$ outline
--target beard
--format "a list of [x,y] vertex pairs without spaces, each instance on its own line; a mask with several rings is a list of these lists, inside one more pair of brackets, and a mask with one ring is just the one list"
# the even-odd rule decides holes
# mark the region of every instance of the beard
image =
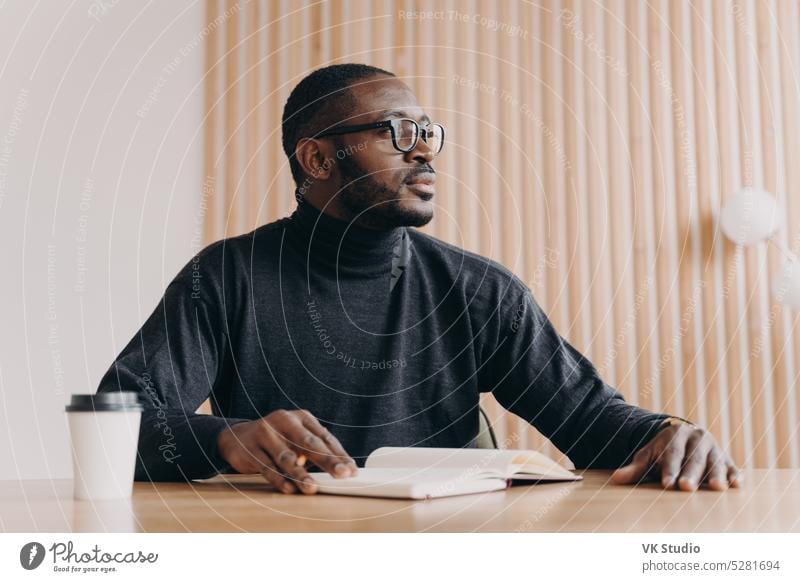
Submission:
[[339,161],[340,183],[339,195],[342,206],[355,217],[357,224],[375,229],[387,229],[405,226],[420,227],[430,222],[433,217],[433,210],[421,208],[412,202],[406,203],[399,190],[393,190],[375,179],[374,175],[364,169],[349,155]]

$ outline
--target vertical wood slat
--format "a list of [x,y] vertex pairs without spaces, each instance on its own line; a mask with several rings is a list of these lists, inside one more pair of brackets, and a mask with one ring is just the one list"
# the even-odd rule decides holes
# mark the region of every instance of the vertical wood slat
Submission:
[[[534,107],[531,97],[532,75],[533,68],[531,42],[514,38],[509,57],[510,84],[509,103],[511,108],[510,133],[513,148],[510,161],[513,174],[508,201],[513,200],[512,227],[515,233],[510,242],[514,258],[512,268],[526,281],[532,283],[537,274],[537,269],[544,271],[543,250],[532,226],[537,222],[533,207],[535,199],[541,192],[533,186],[538,180],[536,167],[533,163],[529,136],[534,132],[529,116]],[[536,449],[563,463],[568,460],[552,444],[537,431],[527,429],[528,424],[518,419],[517,423],[511,427],[511,436],[525,436],[525,444],[509,446],[524,446]],[[532,35],[533,12],[531,4],[514,3],[508,16],[509,22],[517,23]]]
[[652,231],[649,224],[652,213],[652,184],[653,174],[650,118],[648,114],[649,104],[646,9],[642,3],[629,1],[626,7],[626,21],[628,30],[632,32],[628,44],[628,69],[631,75],[629,86],[629,108],[631,135],[633,210],[634,270],[637,282],[634,306],[636,313],[637,363],[638,401],[641,406],[652,409],[660,387],[660,375],[652,373],[658,362],[658,332],[654,324],[657,308],[654,298],[655,273],[653,269],[654,257]]
[[708,284],[704,270],[704,250],[703,246],[704,224],[702,201],[705,197],[701,195],[699,174],[701,166],[699,162],[700,134],[704,127],[699,114],[697,96],[702,89],[702,82],[696,71],[695,56],[702,47],[694,30],[693,7],[689,1],[682,11],[682,34],[691,39],[691,44],[684,49],[683,75],[685,84],[685,101],[689,117],[685,126],[688,138],[686,172],[687,191],[692,211],[688,215],[693,278],[694,283],[691,290],[691,298],[694,324],[689,332],[689,338],[684,347],[684,362],[688,362],[686,373],[690,383],[686,396],[686,414],[704,427],[709,425],[709,419],[706,395],[709,386],[714,386],[709,377],[709,361],[704,356],[704,344],[706,340],[717,346],[714,327],[708,328],[704,327],[704,294]]
[[[448,121],[446,153],[434,163],[440,178],[439,213],[427,232],[507,264],[528,284],[562,335],[591,357],[606,380],[620,389],[629,401],[682,415],[709,426],[739,463],[751,466],[798,466],[800,315],[776,303],[769,283],[783,263],[775,249],[739,249],[722,239],[715,222],[722,202],[744,185],[771,190],[788,211],[785,228],[778,236],[797,251],[800,247],[800,172],[792,156],[800,146],[800,10],[793,0],[591,1],[551,0],[535,3],[443,0],[433,5],[415,0],[252,1],[233,11],[235,0],[206,0],[208,22],[227,13],[206,36],[207,50],[204,193],[206,242],[240,232],[289,213],[294,205],[288,162],[280,146],[282,109],[291,88],[313,68],[334,62],[368,62],[404,77],[430,115]],[[504,439],[559,455],[538,433],[505,413],[489,395],[483,398]],[[528,38],[505,34],[469,20],[477,14],[522,27]],[[399,18],[398,10],[446,10],[436,21]],[[484,89],[458,86],[453,75],[484,84]]]
[[[417,100],[426,110],[432,118],[442,119],[442,111],[446,106],[445,95],[438,90],[439,84],[436,79],[437,59],[432,57],[432,51],[427,46],[443,44],[444,39],[437,36],[436,25],[432,19],[424,19],[414,27],[417,37],[416,43],[417,49],[413,51],[413,67],[407,79],[408,84],[414,87]],[[437,219],[431,223],[431,234],[438,237],[442,237],[445,230],[445,225],[452,220],[447,215],[454,209],[450,208],[438,208]],[[446,176],[451,175],[447,168],[451,162],[451,157],[445,160],[441,158],[433,163],[435,170],[443,172],[439,175],[442,185],[436,189],[450,190],[452,186]],[[424,10],[428,8],[425,2],[418,0],[414,4],[414,10]],[[438,207],[442,202],[444,197],[437,202]]]
[[668,33],[661,17],[658,0],[653,0],[647,4],[648,52],[648,74],[650,89],[651,139],[653,143],[653,221],[650,226],[653,232],[655,248],[655,274],[660,308],[653,325],[657,326],[661,354],[652,376],[659,375],[661,379],[660,388],[654,395],[654,407],[660,409],[675,408],[676,378],[672,372],[674,351],[673,343],[675,338],[672,316],[674,304],[675,265],[668,230],[669,207],[672,194],[669,190],[672,168],[672,146],[668,123],[669,101],[669,54],[665,50],[664,41]]
[[[780,0],[778,4],[778,21],[780,25],[780,68],[783,127],[783,148],[778,154],[782,159],[782,166],[785,172],[784,186],[778,194],[783,199],[787,212],[787,223],[781,233],[781,240],[789,248],[797,249],[800,238],[800,197],[789,193],[800,191],[800,168],[795,162],[795,154],[800,146],[800,113],[796,104],[800,101],[800,10],[796,2],[789,0]],[[793,350],[789,345],[787,355],[788,375],[786,383],[777,385],[778,407],[785,401],[785,433],[779,429],[777,440],[779,467],[796,467],[800,462],[800,451],[798,445],[798,428],[800,421],[800,399],[794,389],[800,381],[800,342],[796,333],[800,313],[791,314],[784,308],[784,317],[788,319],[788,338],[793,341]]]
[[[218,73],[219,33],[215,26],[210,30],[206,40],[206,61],[204,83],[204,174],[203,200],[206,206],[203,227],[203,235],[206,242],[215,240],[220,236],[217,227],[219,189],[218,184],[218,174],[216,164],[216,155],[218,138],[217,129],[217,115],[215,109],[218,98]],[[206,14],[208,22],[213,22],[218,11],[217,0],[206,0]]]
[[365,21],[368,17],[367,12],[369,3],[362,0],[353,0],[345,5],[349,8],[348,20],[353,23],[353,26],[358,26],[360,34],[348,35],[349,45],[349,52],[345,53],[346,60],[352,62],[364,62],[364,54],[370,45],[367,36],[371,27],[370,23]]
[[[758,343],[752,347],[753,352],[759,352],[760,360],[764,382],[761,394],[762,398],[758,412],[758,424],[755,431],[762,444],[757,448],[761,456],[757,463],[765,466],[771,464],[771,460],[777,461],[776,443],[774,438],[777,427],[772,412],[778,410],[775,401],[777,383],[786,382],[782,369],[785,362],[784,351],[777,342],[773,347],[773,333],[776,327],[783,327],[779,318],[782,314],[782,307],[774,299],[769,290],[769,272],[775,260],[775,253],[768,253],[765,247],[758,253],[760,304],[760,316],[762,327],[756,338]],[[780,95],[773,87],[771,65],[777,63],[776,54],[771,54],[770,28],[777,24],[774,20],[774,8],[764,2],[755,7],[755,21],[751,25],[754,35],[760,42],[752,42],[749,48],[753,53],[752,58],[758,76],[754,89],[759,105],[752,113],[761,146],[760,179],[755,183],[762,184],[772,192],[777,192],[777,175],[781,170],[777,164],[776,150],[777,144],[775,129],[770,130],[777,112],[775,99]]]
[[[544,197],[546,222],[546,240],[548,245],[563,250],[563,257],[557,264],[552,276],[548,278],[547,303],[546,307],[555,326],[560,329],[565,329],[570,321],[568,314],[568,300],[565,281],[569,273],[564,269],[572,259],[567,252],[567,240],[565,224],[569,222],[564,211],[564,198],[569,195],[566,173],[549,143],[543,144],[544,164],[543,172],[545,177]],[[563,53],[562,42],[562,28],[557,21],[559,5],[551,0],[545,4],[546,12],[543,16],[543,58],[543,126],[557,143],[564,143],[564,127],[563,116],[558,113],[562,104],[558,97],[564,92],[563,73],[559,57]]]
[[[587,217],[591,220],[589,257],[591,262],[589,292],[591,299],[592,346],[588,353],[598,362],[605,362],[611,345],[613,314],[611,294],[611,240],[609,224],[609,189],[607,137],[608,133],[607,114],[609,107],[606,88],[606,66],[595,66],[600,56],[593,53],[590,61],[587,53],[587,61],[593,63],[586,68],[589,84],[585,97],[587,101],[587,125],[589,132],[589,152],[588,161],[589,186],[583,194],[588,198]],[[599,3],[587,3],[586,28],[594,33],[600,45],[605,45],[604,28],[605,8]],[[604,375],[608,382],[615,383],[616,375],[615,366],[609,366]],[[590,51],[591,47],[587,44],[585,51]]]
[[[757,37],[765,41],[758,44],[757,62],[761,80],[759,84],[761,107],[758,113],[763,153],[763,184],[766,189],[779,195],[784,186],[781,182],[784,171],[779,155],[782,145],[782,126],[780,80],[778,76],[779,59],[776,35],[770,33],[772,28],[779,30],[777,7],[774,1],[758,5]],[[768,335],[764,358],[767,372],[773,383],[767,400],[762,408],[764,416],[764,434],[769,441],[765,464],[781,465],[786,463],[790,452],[789,446],[784,446],[780,452],[777,446],[778,440],[788,444],[789,428],[787,424],[785,391],[780,389],[788,384],[788,356],[792,351],[792,337],[787,337],[786,327],[787,321],[786,312],[769,291],[766,285],[768,315],[767,313],[765,335]],[[780,254],[772,250],[766,258],[766,277],[771,272],[778,273]],[[781,202],[785,207],[785,198]]]
[[[768,191],[775,192],[783,207],[787,207],[786,192],[786,167],[781,155],[785,147],[782,85],[780,76],[782,55],[787,24],[781,18],[778,2],[769,2],[767,11],[762,9],[759,21],[759,37],[767,40],[768,49],[761,51],[760,58],[763,69],[767,71],[768,81],[763,87],[762,102],[769,103],[769,107],[762,110],[762,131],[764,135],[764,183]],[[790,390],[791,372],[794,368],[794,338],[789,328],[791,324],[789,310],[784,308],[772,295],[770,309],[769,320],[774,322],[770,330],[771,340],[774,351],[774,399],[771,406],[765,406],[767,415],[775,410],[775,429],[773,435],[775,442],[774,462],[780,467],[790,466],[797,462],[796,443],[791,434],[792,427],[796,426],[796,420],[791,413],[793,409]],[[770,248],[768,271],[776,274],[781,267],[782,254]],[[784,246],[788,240],[786,224],[780,236]],[[777,30],[780,34],[773,34],[772,30]]]
[[382,42],[373,42],[372,48],[380,49],[374,53],[374,65],[380,68],[390,71],[394,69],[394,47],[397,43],[393,37],[396,28],[397,14],[392,0],[382,0],[373,3],[374,7],[373,15],[376,19],[373,26],[374,34],[374,39],[382,39]]
[[[800,201],[797,196],[792,197],[787,196],[789,209],[790,233],[792,248],[796,251],[800,250]],[[797,47],[798,43],[797,28],[793,28],[791,32],[794,36],[789,37],[792,43],[794,60],[792,71],[796,74],[800,69],[798,61],[800,57],[800,51]],[[795,412],[795,421],[792,437],[795,442],[799,440],[798,423],[800,423],[800,396],[795,394],[796,407]],[[798,368],[790,387],[798,386],[800,378],[800,341],[795,341],[795,360]],[[797,89],[800,82],[800,76],[789,77],[793,80],[792,89],[789,94],[794,97],[794,101],[786,100],[787,103],[797,103],[800,98],[800,90]],[[796,106],[793,110],[795,123],[791,132],[787,132],[787,138],[790,133],[794,139],[799,135],[797,119],[798,112]],[[796,164],[791,164],[792,156],[797,150],[791,150],[788,142],[784,153],[787,157],[787,167],[790,165],[796,168]],[[793,3],[791,17],[792,17],[791,26],[796,27],[799,20],[798,15],[798,7]],[[795,174],[792,181],[787,185],[787,193],[800,187],[800,182]],[[800,316],[800,312],[795,317],[795,324]]]
[[[462,90],[454,85],[453,90],[463,96],[464,104],[458,119],[457,131],[449,131],[448,147],[452,146],[455,155],[463,158],[466,169],[459,190],[463,197],[461,201],[462,210],[459,215],[462,220],[461,229],[464,248],[476,253],[480,247],[482,215],[479,210],[478,201],[480,189],[478,168],[482,165],[476,157],[482,148],[469,145],[478,143],[478,104],[480,96],[477,90]],[[459,60],[459,78],[478,80],[478,59],[469,54]],[[464,41],[464,47],[476,48],[476,32],[474,27],[462,27],[459,31],[459,39]],[[474,8],[473,0],[463,5],[469,10]]]
[[[520,241],[516,240],[518,211],[517,204],[518,187],[515,183],[515,168],[518,164],[518,143],[512,134],[512,121],[514,106],[507,97],[519,94],[513,89],[511,79],[514,73],[510,68],[512,45],[501,41],[491,53],[492,68],[497,70],[496,87],[499,98],[492,101],[495,108],[492,117],[496,124],[489,129],[497,143],[496,155],[489,160],[497,169],[498,175],[494,188],[496,199],[495,211],[502,226],[496,232],[498,258],[503,257],[509,267],[524,277],[524,273],[520,273],[519,257]],[[509,3],[500,3],[484,14],[495,18],[501,22],[509,22]],[[523,428],[519,418],[510,414],[505,416],[505,436],[519,433]]]
[[[749,390],[746,366],[742,356],[746,348],[746,333],[742,319],[744,303],[743,282],[743,251],[726,241],[724,245],[725,285],[723,292],[728,297],[723,306],[726,322],[726,345],[723,353],[728,369],[729,395],[729,414],[731,429],[731,446],[733,454],[736,458],[744,461],[749,459],[751,451],[747,445],[747,434],[744,409]],[[714,55],[717,87],[717,128],[720,157],[721,196],[723,201],[736,190],[741,183],[739,138],[736,99],[736,63],[731,57],[735,54],[733,34],[733,20],[729,5],[721,3],[712,3],[714,33],[722,51],[717,50]]]
[[[306,70],[302,66],[306,43],[301,40],[302,26],[302,20],[309,16],[306,10],[302,10],[300,4],[287,0],[282,0],[283,20],[280,30],[281,34],[280,66],[283,74],[280,87],[280,99],[281,107],[286,101],[292,88],[302,77],[302,71]],[[288,214],[294,203],[291,197],[278,195],[281,216]],[[286,173],[282,172],[280,176],[280,192],[289,192],[293,190],[293,184]]]
[[[564,117],[564,145],[567,158],[573,162],[570,166],[559,165],[559,172],[565,175],[565,189],[563,193],[563,212],[556,210],[567,217],[565,226],[567,243],[563,259],[566,263],[568,282],[565,292],[570,312],[574,314],[564,332],[574,339],[575,345],[580,351],[587,351],[591,345],[590,333],[591,303],[585,291],[589,287],[588,270],[588,256],[586,199],[588,186],[585,172],[587,143],[586,128],[584,124],[586,101],[584,91],[585,78],[582,45],[574,35],[565,35],[562,45],[563,59],[566,65],[563,75],[563,88],[560,95],[566,104],[567,113]],[[580,23],[582,2],[566,2],[564,8],[567,12],[563,14],[559,11],[557,18],[561,19],[567,14],[574,14]],[[551,199],[558,191],[546,189]],[[554,152],[552,146],[547,146],[550,157]]]
[[[761,437],[764,429],[763,404],[765,396],[771,385],[770,379],[766,377],[763,355],[764,349],[754,350],[753,346],[760,344],[766,331],[762,314],[763,287],[762,283],[765,273],[760,267],[760,256],[764,248],[746,249],[744,255],[745,306],[743,327],[748,333],[746,367],[751,388],[744,398],[745,418],[753,426],[746,436],[756,464],[762,466],[766,463],[765,442]],[[738,106],[739,112],[742,180],[742,185],[749,187],[762,183],[760,133],[754,121],[754,115],[758,115],[759,102],[757,93],[760,82],[756,69],[755,22],[752,2],[741,2],[735,1],[733,5],[734,23],[733,29],[737,56]]]
[[635,279],[633,269],[633,237],[629,172],[630,165],[629,152],[623,146],[629,134],[627,88],[629,70],[624,66],[626,49],[625,16],[623,0],[615,0],[607,5],[609,12],[604,23],[609,52],[615,64],[606,71],[608,107],[608,136],[605,144],[609,151],[608,178],[610,207],[609,224],[612,248],[612,276],[613,320],[614,336],[610,348],[603,356],[604,368],[614,367],[617,373],[615,385],[629,401],[635,402],[635,360],[631,318],[633,313]]
[[[480,128],[480,143],[485,145],[486,149],[481,155],[483,162],[480,176],[481,190],[479,194],[484,210],[485,235],[482,239],[481,253],[492,259],[498,259],[502,256],[504,241],[502,223],[502,171],[499,164],[501,156],[500,145],[501,140],[498,132],[499,118],[498,120],[499,98],[489,99],[481,98],[479,105],[481,111]],[[498,37],[485,29],[478,30],[480,52],[479,57],[481,67],[478,78],[488,85],[491,93],[500,94],[500,64],[497,58],[498,50]],[[484,2],[478,2],[478,10],[488,10],[491,14],[491,8]]]
[[706,282],[702,292],[702,325],[705,332],[701,339],[702,350],[696,355],[707,363],[704,382],[705,396],[699,395],[705,402],[707,412],[707,427],[724,443],[728,443],[727,402],[727,370],[722,354],[724,334],[724,317],[720,310],[718,298],[722,296],[722,246],[718,231],[714,229],[715,213],[719,206],[718,163],[715,112],[716,97],[713,54],[713,38],[709,31],[711,15],[711,5],[707,0],[698,0],[690,4],[693,47],[693,58],[696,86],[694,98],[694,106],[696,113],[696,148],[698,175],[697,182],[699,190],[705,194],[699,197],[700,222],[702,229],[700,240],[702,281]]
[[[472,226],[471,232],[475,233],[477,249],[480,253],[489,256],[491,250],[496,244],[495,240],[497,233],[491,228],[490,215],[491,200],[497,194],[493,192],[492,180],[497,170],[492,164],[495,156],[486,156],[486,147],[477,147],[475,153],[475,164],[484,169],[478,175],[478,187],[474,198],[475,204],[473,208],[475,219]],[[489,145],[493,129],[490,125],[492,103],[484,98],[478,88],[477,92],[477,118],[472,130],[473,143]],[[488,75],[494,63],[489,60],[490,50],[488,43],[489,38],[483,31],[475,30],[477,38],[473,40],[477,51],[474,57],[477,68],[475,80],[481,79],[491,88],[493,81]],[[503,441],[507,438],[505,421],[499,405],[493,398],[484,398],[483,402],[491,418],[502,420],[495,423],[498,438]],[[462,142],[462,147],[467,149],[469,142]],[[478,7],[475,2],[470,8]]]
[[[444,240],[456,241],[462,247],[464,234],[458,227],[461,222],[458,217],[463,216],[463,205],[461,199],[455,194],[462,188],[458,181],[462,178],[464,169],[463,156],[455,155],[443,157],[433,163],[442,184],[436,204],[437,221],[440,227],[440,235]],[[438,103],[421,102],[422,107],[431,108],[429,115],[442,120],[446,127],[460,127],[460,120],[457,115],[463,108],[457,105],[462,92],[454,90],[453,76],[457,73],[458,52],[454,50],[446,50],[442,60],[435,60],[439,65],[435,71],[436,77],[435,84]],[[448,26],[441,36],[441,41],[445,46],[452,47],[463,45],[463,40],[458,37],[459,29]],[[447,0],[445,10],[457,10],[457,3],[453,0]],[[444,167],[438,162],[444,160]],[[431,55],[427,50],[425,55]]]
[[[225,211],[224,215],[225,235],[229,236],[239,231],[237,222],[238,216],[235,206],[235,201],[237,194],[237,185],[241,158],[238,145],[239,99],[240,84],[239,79],[239,56],[240,50],[239,19],[235,17],[228,17],[225,22],[225,81],[224,104],[225,113],[224,122],[225,131],[224,162],[224,191]],[[234,9],[236,5],[235,0],[227,0],[226,12]]]
[[280,125],[283,104],[278,97],[278,89],[285,80],[280,78],[280,69],[278,62],[281,49],[279,30],[282,25],[280,18],[280,3],[275,1],[267,1],[268,17],[265,33],[268,39],[268,52],[265,59],[265,67],[267,71],[267,119],[263,120],[265,137],[265,154],[268,158],[269,173],[265,191],[267,220],[272,220],[280,215],[280,198],[292,194],[285,192],[281,192],[278,187],[278,176],[289,171],[289,163],[282,149]]
[[673,140],[673,170],[676,197],[675,217],[678,246],[678,279],[680,314],[676,336],[680,341],[680,353],[683,363],[677,380],[683,406],[677,408],[682,416],[696,420],[701,417],[702,401],[699,397],[698,384],[698,352],[697,336],[700,317],[697,313],[702,287],[699,275],[697,255],[698,234],[694,229],[697,223],[696,174],[696,155],[694,149],[694,113],[691,96],[691,30],[688,25],[687,6],[682,3],[669,3],[668,18],[670,34],[668,43],[671,57],[671,117]]
[[245,216],[245,230],[250,230],[258,226],[261,222],[260,216],[261,198],[263,187],[261,182],[263,158],[260,145],[261,105],[262,91],[260,69],[261,49],[260,40],[262,25],[261,10],[260,2],[254,1],[245,7],[247,11],[246,28],[248,38],[247,45],[247,98],[245,115],[248,152],[247,161],[247,193],[243,197],[247,207],[247,212]]

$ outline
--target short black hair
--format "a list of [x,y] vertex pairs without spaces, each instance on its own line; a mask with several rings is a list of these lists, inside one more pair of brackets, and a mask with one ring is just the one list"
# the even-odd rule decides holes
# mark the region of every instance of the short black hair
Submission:
[[376,75],[396,76],[391,72],[365,64],[346,63],[333,65],[315,70],[300,81],[291,92],[284,107],[282,119],[282,143],[284,151],[289,159],[292,176],[298,185],[304,180],[305,174],[294,153],[297,142],[303,137],[311,136],[331,126],[351,112],[355,105],[348,87],[356,81]]

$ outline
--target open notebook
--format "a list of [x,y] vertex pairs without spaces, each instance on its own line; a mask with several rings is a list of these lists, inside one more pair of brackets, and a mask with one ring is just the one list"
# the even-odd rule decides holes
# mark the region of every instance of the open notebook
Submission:
[[313,477],[318,484],[320,493],[361,496],[423,499],[493,491],[506,488],[512,480],[539,481],[569,481],[583,479],[536,451],[520,450],[382,447],[370,454],[356,477],[337,479],[326,473],[313,473]]

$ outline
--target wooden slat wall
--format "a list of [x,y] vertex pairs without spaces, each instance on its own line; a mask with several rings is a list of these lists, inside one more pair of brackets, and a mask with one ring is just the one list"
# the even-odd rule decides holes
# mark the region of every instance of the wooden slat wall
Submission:
[[[427,232],[506,264],[527,282],[562,334],[595,363],[605,379],[636,404],[685,416],[710,428],[744,467],[800,467],[798,439],[800,355],[797,314],[778,305],[768,287],[782,260],[774,248],[737,249],[722,238],[714,221],[724,200],[742,186],[763,187],[776,195],[788,212],[780,238],[793,249],[800,247],[800,166],[792,154],[800,150],[800,12],[796,0],[663,0],[419,1],[207,0],[206,155],[206,242],[243,232],[292,212],[294,188],[280,144],[282,107],[292,87],[314,68],[338,62],[364,62],[394,71],[413,88],[430,115],[448,127],[448,144],[437,164],[439,213]],[[502,441],[560,456],[546,440],[487,398],[486,403]],[[437,10],[422,21],[400,13]],[[485,18],[507,27],[495,31]]]

